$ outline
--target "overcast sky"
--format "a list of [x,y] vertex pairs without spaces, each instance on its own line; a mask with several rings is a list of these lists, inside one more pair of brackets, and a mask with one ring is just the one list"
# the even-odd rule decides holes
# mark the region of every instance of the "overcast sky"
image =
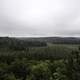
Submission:
[[0,0],[0,36],[80,36],[80,0]]

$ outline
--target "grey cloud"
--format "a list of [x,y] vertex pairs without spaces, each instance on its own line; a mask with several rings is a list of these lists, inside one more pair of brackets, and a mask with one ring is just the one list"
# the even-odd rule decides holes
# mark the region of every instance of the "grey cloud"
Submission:
[[[11,36],[54,36],[58,35],[63,36],[80,36],[80,4],[79,6],[80,2],[79,0],[44,0],[40,2],[43,2],[42,7],[40,6],[39,1],[35,0],[13,0],[15,1],[11,0],[1,0],[0,3],[0,36],[8,34]],[[32,1],[33,3],[29,2]],[[35,7],[37,6],[38,8]],[[36,1],[36,5],[35,3]],[[38,5],[39,3],[39,7]],[[38,10],[39,8],[39,12]]]

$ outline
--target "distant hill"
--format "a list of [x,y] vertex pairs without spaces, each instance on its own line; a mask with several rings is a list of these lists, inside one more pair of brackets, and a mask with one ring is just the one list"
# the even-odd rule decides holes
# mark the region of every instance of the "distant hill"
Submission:
[[0,37],[0,44],[5,43],[7,46],[8,43],[15,42],[13,43],[20,42],[25,42],[23,43],[30,42],[28,43],[33,42],[34,43],[39,42],[43,42],[57,44],[80,44],[80,37],[41,37],[37,38],[31,37],[27,38],[29,37],[20,37],[22,38],[18,37],[20,38],[16,37]]
[[29,47],[43,47],[47,46],[47,43],[43,41],[42,42],[37,40],[31,40],[33,39],[30,40],[17,38],[7,37],[0,37],[0,48],[6,48],[10,49],[21,50],[25,49]]
[[18,38],[22,40],[33,41],[39,41],[43,42],[44,41],[45,42],[57,44],[80,44],[80,37],[42,37],[38,38]]

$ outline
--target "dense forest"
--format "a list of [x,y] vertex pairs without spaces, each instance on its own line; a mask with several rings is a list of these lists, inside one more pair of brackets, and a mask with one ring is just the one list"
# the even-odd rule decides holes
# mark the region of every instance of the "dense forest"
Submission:
[[33,41],[39,41],[51,43],[56,44],[80,44],[80,37],[42,37],[38,38],[18,38],[22,40]]
[[3,48],[16,49],[17,50],[26,49],[28,47],[40,47],[47,46],[46,42],[36,41],[26,41],[28,40],[24,41],[26,40],[21,40],[16,38],[2,37],[0,37],[0,47]]
[[52,44],[51,46],[46,43],[50,43],[49,42],[38,40],[30,40],[14,38],[4,37],[0,37],[0,80],[80,80],[80,46],[74,43],[74,45],[73,46],[70,42],[70,45],[65,45],[67,44],[62,45],[57,43],[58,44]]

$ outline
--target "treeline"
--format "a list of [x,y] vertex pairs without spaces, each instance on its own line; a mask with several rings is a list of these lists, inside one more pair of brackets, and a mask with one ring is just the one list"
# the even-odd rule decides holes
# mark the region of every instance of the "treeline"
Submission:
[[80,44],[80,38],[78,37],[42,37],[38,38],[24,38],[22,39],[21,37],[22,41],[24,39],[24,40],[37,41],[43,41],[48,43],[59,44]]
[[51,42],[54,44],[78,44],[79,46],[80,42],[80,38],[56,38]]
[[0,37],[0,48],[8,48],[16,50],[22,50],[27,48],[28,47],[42,47],[47,46],[47,43],[46,42],[36,41],[26,41],[28,40],[24,41],[26,40],[21,40],[16,38],[2,37]]

